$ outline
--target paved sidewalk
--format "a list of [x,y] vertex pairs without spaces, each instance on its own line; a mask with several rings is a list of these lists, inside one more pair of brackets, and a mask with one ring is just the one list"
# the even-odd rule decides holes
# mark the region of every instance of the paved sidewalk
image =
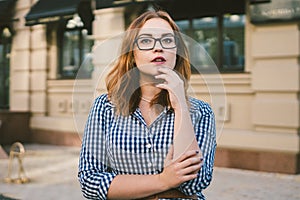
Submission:
[[[77,170],[79,151],[79,147],[66,147],[46,145],[37,145],[32,144],[25,145],[26,153],[24,160],[24,166],[27,177],[30,179],[30,182],[25,184],[9,184],[2,182],[7,174],[8,159],[0,159],[0,200],[8,199],[8,197],[13,199],[28,200],[83,200],[81,193],[79,184],[77,180]],[[209,200],[271,200],[300,200],[300,175],[288,175],[273,173],[267,173],[225,168],[215,168],[214,177],[210,187],[204,192]],[[17,166],[17,162],[15,162],[14,169]]]

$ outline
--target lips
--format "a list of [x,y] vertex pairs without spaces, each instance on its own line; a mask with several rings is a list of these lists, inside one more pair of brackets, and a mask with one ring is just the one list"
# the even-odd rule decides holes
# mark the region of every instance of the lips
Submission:
[[156,57],[152,60],[151,61],[151,62],[160,63],[164,62],[167,60],[163,57],[159,56],[160,57]]

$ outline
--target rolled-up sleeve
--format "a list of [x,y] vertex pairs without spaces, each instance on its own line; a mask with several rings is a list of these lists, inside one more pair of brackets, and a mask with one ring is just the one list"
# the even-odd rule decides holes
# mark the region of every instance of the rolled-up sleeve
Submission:
[[187,195],[191,195],[199,193],[209,185],[212,179],[213,170],[215,153],[216,147],[216,134],[215,119],[214,114],[212,110],[208,104],[204,104],[199,115],[193,116],[195,117],[194,122],[194,128],[197,141],[203,155],[203,167],[199,170],[197,178],[184,183],[180,185],[179,190]]
[[93,105],[88,118],[85,129],[83,139],[79,162],[79,168],[78,177],[81,187],[84,198],[85,197],[88,199],[107,199],[107,193],[110,185],[113,179],[117,175],[108,170],[110,169],[108,163],[106,151],[106,141],[107,127],[109,124],[110,114],[106,108],[106,96],[102,95],[96,99]]

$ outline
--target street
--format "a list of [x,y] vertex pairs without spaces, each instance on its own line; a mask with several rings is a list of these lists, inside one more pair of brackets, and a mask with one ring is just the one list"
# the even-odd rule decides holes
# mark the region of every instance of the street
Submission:
[[[23,184],[6,183],[2,180],[7,177],[8,164],[8,160],[4,159],[0,160],[0,200],[9,199],[32,200],[68,200],[83,200],[81,193],[79,184],[77,180],[77,169],[79,153],[79,147],[69,147],[31,144],[25,146],[26,151],[24,161],[24,167],[26,175],[30,181]],[[209,187],[204,192],[208,200],[214,200],[218,199],[227,200],[300,200],[300,175],[293,175],[259,172],[246,170],[223,168],[216,167],[214,171],[213,181]],[[16,177],[18,165],[16,159],[14,162],[14,177]]]

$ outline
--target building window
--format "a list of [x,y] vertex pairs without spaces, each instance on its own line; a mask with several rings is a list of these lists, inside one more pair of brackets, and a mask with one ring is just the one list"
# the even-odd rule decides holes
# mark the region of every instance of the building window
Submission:
[[12,38],[10,37],[12,36],[11,32],[9,28],[5,26],[0,27],[0,109],[9,109],[9,77],[10,55]]
[[64,79],[72,79],[76,78],[79,70],[80,70],[80,74],[79,78],[90,78],[93,68],[80,68],[86,57],[91,51],[92,45],[93,47],[93,42],[90,38],[88,34],[88,30],[85,28],[83,23],[78,15],[74,15],[74,18],[66,22],[62,28],[58,33],[58,37],[59,55],[59,78]]
[[203,62],[202,58],[199,54],[199,44],[205,49],[212,59],[218,68],[220,72],[242,72],[244,69],[244,33],[245,15],[241,15],[225,14],[227,15],[214,16],[210,17],[196,18],[189,20],[185,20],[177,21],[177,24],[180,28],[182,32],[190,37],[195,40],[198,44],[198,46],[192,45],[188,46],[190,53],[193,73],[199,72],[207,72],[207,73],[215,71],[211,65],[207,63]]

